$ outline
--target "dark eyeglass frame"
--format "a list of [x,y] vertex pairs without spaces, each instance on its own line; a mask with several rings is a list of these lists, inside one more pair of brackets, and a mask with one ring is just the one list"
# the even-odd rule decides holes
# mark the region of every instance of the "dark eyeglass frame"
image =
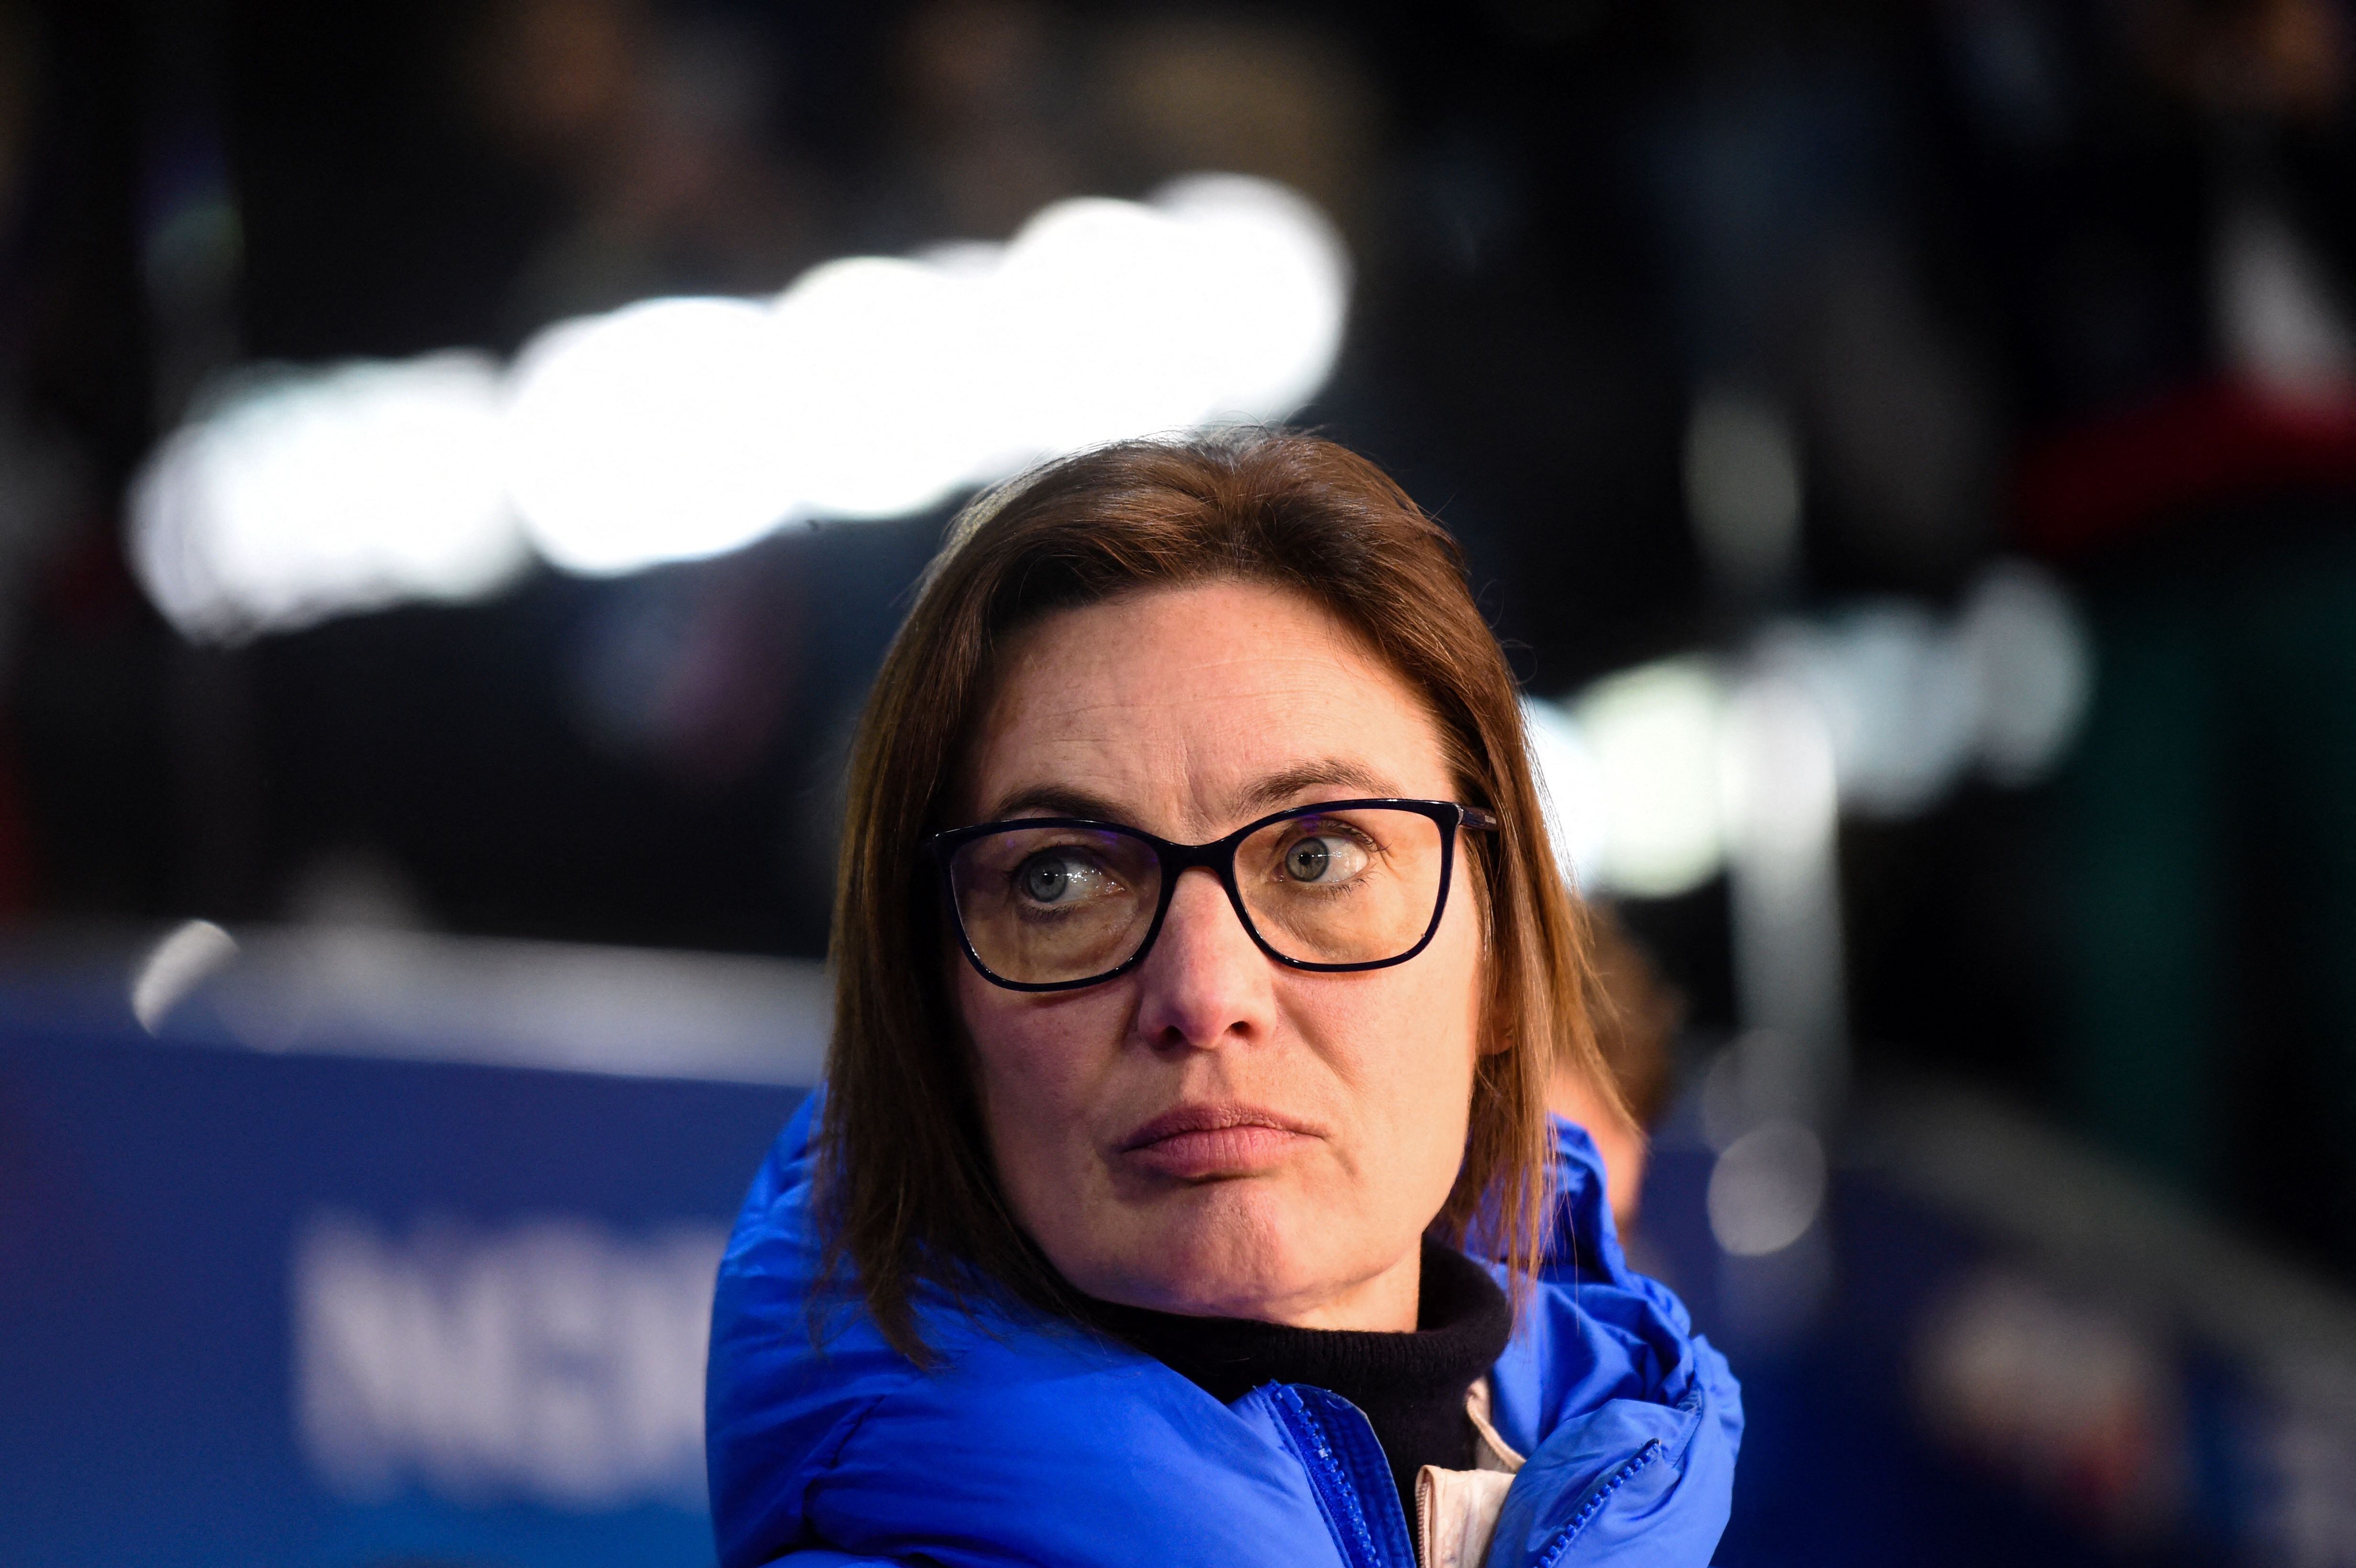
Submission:
[[[1197,845],[1180,845],[1127,825],[1077,817],[1023,817],[980,824],[935,834],[924,845],[934,860],[963,955],[982,978],[1003,988],[1029,993],[1070,990],[1109,982],[1137,967],[1151,953],[1183,871],[1201,866],[1215,872],[1245,929],[1267,957],[1295,970],[1325,973],[1362,972],[1404,964],[1420,954],[1435,935],[1448,904],[1458,830],[1496,831],[1501,824],[1493,813],[1449,801],[1403,798],[1361,798],[1321,802],[1272,813],[1214,841]],[[952,862],[956,851],[970,841],[1011,830],[1075,828],[1123,835],[1150,846],[1159,859],[1162,878],[1157,908],[1137,952],[1115,968],[1081,979],[1024,983],[996,975],[980,956],[968,934],[958,901]],[[1440,874],[1431,921],[1412,947],[1393,958],[1327,965],[1295,959],[1279,951],[1259,933],[1246,906],[1235,874],[1235,856],[1241,844],[1255,833],[1289,819],[1376,808],[1401,810],[1423,816],[1436,823],[1441,833]]]

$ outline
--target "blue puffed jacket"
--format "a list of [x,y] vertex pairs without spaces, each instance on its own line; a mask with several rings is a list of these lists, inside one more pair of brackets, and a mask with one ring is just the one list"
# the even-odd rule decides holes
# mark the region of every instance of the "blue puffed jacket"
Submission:
[[[707,1460],[721,1568],[909,1563],[1063,1568],[1148,1563],[1177,1568],[1417,1568],[1408,1525],[1370,1424],[1354,1404],[1313,1386],[1268,1383],[1227,1405],[1157,1360],[1012,1303],[984,1304],[971,1317],[942,1300],[922,1302],[918,1323],[941,1360],[924,1371],[890,1348],[864,1316],[846,1307],[822,1346],[814,1342],[808,1309],[819,1253],[809,1209],[809,1149],[818,1096],[811,1096],[776,1141],[744,1206],[719,1273],[707,1381]],[[1742,1419],[1737,1382],[1670,1291],[1628,1270],[1603,1200],[1600,1162],[1584,1131],[1557,1122],[1561,1220],[1573,1243],[1541,1282],[1491,1375],[1490,1422],[1526,1460],[1510,1480],[1486,1568],[1702,1568],[1727,1522]]]

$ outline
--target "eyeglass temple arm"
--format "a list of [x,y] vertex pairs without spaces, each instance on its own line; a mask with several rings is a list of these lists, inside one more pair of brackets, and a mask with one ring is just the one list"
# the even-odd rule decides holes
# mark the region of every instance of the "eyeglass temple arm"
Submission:
[[1462,827],[1477,830],[1493,831],[1500,828],[1500,821],[1497,816],[1486,811],[1471,807],[1462,807]]

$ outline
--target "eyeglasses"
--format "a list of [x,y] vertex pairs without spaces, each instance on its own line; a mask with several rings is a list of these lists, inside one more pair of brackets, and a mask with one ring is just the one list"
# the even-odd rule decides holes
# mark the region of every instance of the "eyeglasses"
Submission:
[[1358,799],[1320,803],[1272,814],[1210,844],[1179,845],[1130,827],[1079,818],[1020,818],[949,830],[926,841],[942,873],[965,955],[985,980],[1023,992],[1071,989],[1113,979],[1143,961],[1162,928],[1182,873],[1197,866],[1216,873],[1247,932],[1268,957],[1296,969],[1323,972],[1365,971],[1406,962],[1420,953],[1437,931],[1449,892],[1458,829],[1495,830],[1494,815],[1451,802],[1408,799]]

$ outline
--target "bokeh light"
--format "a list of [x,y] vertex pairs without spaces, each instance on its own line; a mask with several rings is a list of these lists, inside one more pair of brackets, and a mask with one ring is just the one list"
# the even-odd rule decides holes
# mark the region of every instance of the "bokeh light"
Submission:
[[520,539],[563,571],[606,575],[728,552],[794,520],[879,518],[914,514],[1012,475],[1039,458],[1116,439],[1286,418],[1314,395],[1333,370],[1346,318],[1351,267],[1338,231],[1307,200],[1266,179],[1205,174],[1173,181],[1148,202],[1067,197],[1039,211],[1007,245],[956,244],[913,258],[854,257],[814,267],[775,300],[666,297],[554,325],[535,336],[504,375],[484,356],[453,354],[270,380],[197,418],[168,442],[143,475],[134,500],[134,548],[152,599],[187,635],[213,640],[294,628],[329,615],[417,599],[462,600],[497,592],[527,559]]
[[410,601],[462,601],[492,592],[514,578],[529,559],[500,479],[500,378],[487,356],[455,351],[398,363],[354,363],[317,371],[261,373],[225,391],[213,410],[167,440],[142,473],[132,496],[130,556],[144,588],[166,616],[189,636],[220,641],[301,627],[327,616]]

